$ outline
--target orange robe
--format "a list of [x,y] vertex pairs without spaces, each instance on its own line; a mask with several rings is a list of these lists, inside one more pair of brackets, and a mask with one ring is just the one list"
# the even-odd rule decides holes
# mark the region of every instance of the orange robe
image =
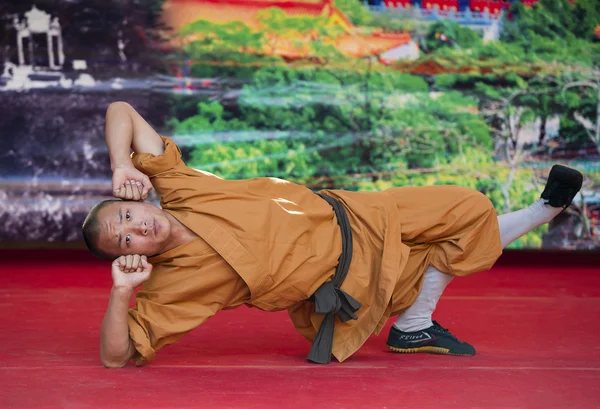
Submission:
[[[244,180],[225,180],[208,173],[191,169],[182,162],[180,150],[171,139],[164,137],[165,152],[158,156],[145,153],[132,155],[135,167],[148,175],[161,200],[161,207],[197,234],[197,239],[150,259],[154,269],[151,277],[136,295],[136,305],[129,313],[129,331],[136,348],[136,363],[142,364],[153,359],[157,350],[175,341],[221,310],[246,304],[267,311],[287,310],[297,330],[310,341],[314,338],[324,316],[314,313],[312,302],[307,300],[321,284],[332,278],[341,250],[341,234],[332,208],[327,202],[305,187],[275,178],[259,178]],[[413,303],[420,289],[425,268],[431,264],[447,274],[465,275],[490,268],[502,252],[496,214],[490,201],[478,191],[454,186],[394,188],[381,192],[322,191],[342,201],[349,216],[353,234],[353,256],[348,275],[341,288],[362,304],[357,319],[343,323],[336,319],[332,354],[341,362],[356,352],[371,334],[378,334],[390,315],[398,314]]]

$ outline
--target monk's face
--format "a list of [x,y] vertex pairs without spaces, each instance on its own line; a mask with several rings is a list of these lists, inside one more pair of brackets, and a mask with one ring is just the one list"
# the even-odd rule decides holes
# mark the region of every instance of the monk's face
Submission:
[[113,202],[101,209],[98,214],[101,230],[98,247],[103,251],[112,255],[116,258],[122,255],[135,254],[150,256],[160,254],[167,244],[170,236],[171,225],[166,213],[161,209],[147,203],[132,201]]

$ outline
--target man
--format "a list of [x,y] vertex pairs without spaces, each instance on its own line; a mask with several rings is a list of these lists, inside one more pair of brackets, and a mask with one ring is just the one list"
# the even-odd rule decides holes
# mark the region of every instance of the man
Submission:
[[[82,227],[87,247],[98,257],[112,260],[113,287],[101,331],[101,360],[106,367],[123,367],[132,357],[139,366],[154,359],[157,350],[177,340],[221,310],[246,304],[267,311],[287,309],[297,330],[314,344],[308,358],[311,362],[328,363],[332,354],[341,362],[357,351],[371,334],[378,334],[390,316],[399,315],[388,336],[387,347],[396,352],[427,352],[455,355],[474,355],[476,350],[430,319],[437,302],[453,276],[462,276],[489,269],[507,245],[536,227],[551,220],[572,202],[582,183],[582,175],[575,170],[559,166],[553,167],[541,198],[525,209],[497,217],[491,202],[478,191],[455,186],[405,187],[376,192],[321,191],[318,195],[304,187],[278,179],[223,180],[211,174],[190,169],[182,162],[180,151],[171,139],[159,136],[130,105],[119,101],[110,105],[106,115],[106,137],[113,173],[114,200],[100,203],[91,210]],[[143,202],[152,187],[161,197],[161,209]],[[135,289],[143,283],[134,308],[128,306]]]

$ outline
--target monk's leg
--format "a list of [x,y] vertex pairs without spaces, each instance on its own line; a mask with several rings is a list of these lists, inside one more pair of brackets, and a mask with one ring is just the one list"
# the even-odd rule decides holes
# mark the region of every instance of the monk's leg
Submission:
[[545,204],[545,199],[539,199],[527,208],[498,216],[498,219],[502,248],[504,248],[519,238],[536,228],[551,221],[551,220],[564,210]]
[[[388,340],[388,346],[393,350],[400,352],[429,352],[460,355],[475,355],[475,350],[471,345],[459,341],[448,332],[432,320],[432,315],[443,292],[452,279],[452,275],[443,273],[430,264],[425,270],[421,290],[413,304],[401,313],[395,323]],[[566,168],[554,168],[541,198],[527,208],[496,217],[502,249],[515,240],[539,226],[550,221],[571,203],[572,198],[581,187],[581,174]]]
[[[444,290],[453,279],[453,275],[443,273],[430,264],[425,270],[422,289],[414,303],[400,315],[394,325],[397,329],[408,332],[418,331],[433,325],[431,317]],[[548,223],[561,212],[563,208],[557,208],[545,205],[543,199],[539,199],[527,208],[501,215],[497,217],[499,228],[501,243],[503,249],[517,239],[543,224]]]
[[466,275],[489,269],[500,255],[502,250],[501,233],[498,217],[490,200],[482,194],[474,190],[456,186],[435,186],[420,188],[403,188],[391,193],[396,196],[401,216],[402,239],[411,249],[405,273],[407,277],[421,275],[418,289],[411,288],[407,295],[403,294],[406,284],[397,284],[392,300],[392,311],[400,313],[389,334],[387,345],[393,351],[406,353],[419,352],[459,355],[475,355],[475,349],[470,345],[458,340],[432,320],[432,315],[443,292],[455,275]]

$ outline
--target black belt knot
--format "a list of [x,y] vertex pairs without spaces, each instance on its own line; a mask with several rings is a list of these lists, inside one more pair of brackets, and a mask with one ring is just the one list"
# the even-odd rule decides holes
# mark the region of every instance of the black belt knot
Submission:
[[347,275],[352,257],[352,235],[350,223],[345,210],[340,201],[324,194],[318,193],[320,197],[327,201],[333,208],[342,234],[342,252],[339,258],[335,273],[332,281],[322,284],[317,290],[313,296],[315,303],[315,313],[326,314],[306,359],[311,362],[325,364],[330,363],[331,359],[335,317],[338,316],[342,322],[358,319],[355,313],[361,308],[361,304],[348,294],[340,289],[343,282]]

